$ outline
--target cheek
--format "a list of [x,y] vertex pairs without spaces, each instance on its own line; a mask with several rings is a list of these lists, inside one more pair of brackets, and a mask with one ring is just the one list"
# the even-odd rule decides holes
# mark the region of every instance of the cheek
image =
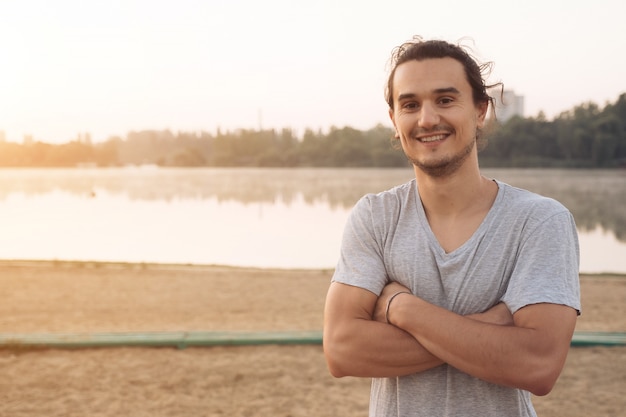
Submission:
[[394,126],[399,130],[402,131],[402,130],[407,131],[413,129],[416,121],[414,114],[398,113],[395,116]]

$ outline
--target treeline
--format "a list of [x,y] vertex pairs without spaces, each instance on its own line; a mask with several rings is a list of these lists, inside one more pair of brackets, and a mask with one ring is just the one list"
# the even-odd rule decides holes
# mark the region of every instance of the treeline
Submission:
[[231,132],[212,134],[205,132],[196,133],[182,132],[174,133],[168,130],[130,132],[125,139],[113,137],[102,143],[91,143],[87,141],[75,141],[59,145],[38,142],[23,144],[0,142],[0,167],[63,167],[90,166],[107,167],[150,164],[167,167],[390,167],[406,165],[406,160],[401,152],[392,148],[390,139],[392,135],[392,130],[381,125],[369,130],[361,131],[348,127],[340,128],[332,127],[329,132],[306,130],[300,139],[291,129],[273,130],[238,130]]
[[552,167],[605,168],[626,167],[626,93],[622,93],[615,103],[607,104],[603,109],[593,103],[583,104],[561,114],[552,121],[548,121],[541,113],[535,118],[513,118],[495,128],[489,135],[488,145],[480,154],[482,166],[507,167]]
[[[162,131],[129,132],[126,138],[112,137],[102,143],[92,143],[88,140],[79,140],[57,145],[41,142],[23,143],[0,142],[0,167],[60,167],[93,166],[106,167],[151,164],[167,167],[395,167],[408,166],[403,153],[392,146],[393,130],[386,126],[379,125],[366,131],[345,127],[341,128],[333,127],[327,132],[306,130],[300,138],[290,129],[274,130],[240,130],[211,134],[207,132],[198,133]],[[513,118],[504,123],[496,123],[487,135],[488,145],[480,153],[481,165],[491,167],[564,167],[605,168],[626,167],[626,92],[615,101],[602,108],[593,103],[582,104],[548,122],[542,114],[529,118]]]

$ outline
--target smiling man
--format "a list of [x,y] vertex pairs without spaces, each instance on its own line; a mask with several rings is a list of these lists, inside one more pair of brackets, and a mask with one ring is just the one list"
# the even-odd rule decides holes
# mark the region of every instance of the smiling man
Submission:
[[386,91],[389,113],[404,153],[413,166],[416,179],[384,192],[365,196],[355,205],[344,231],[340,257],[327,297],[324,318],[324,351],[332,376],[373,377],[369,416],[535,416],[530,393],[545,395],[551,391],[564,365],[580,306],[578,271],[579,254],[575,224],[569,211],[556,201],[483,176],[478,165],[478,143],[492,99],[482,73],[490,66],[478,64],[462,47],[443,41],[415,39],[395,49]]

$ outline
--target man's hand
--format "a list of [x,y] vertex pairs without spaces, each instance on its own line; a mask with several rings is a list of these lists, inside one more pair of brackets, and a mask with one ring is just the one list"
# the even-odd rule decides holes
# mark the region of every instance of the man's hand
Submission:
[[387,323],[386,316],[386,311],[388,302],[390,298],[395,294],[399,292],[411,292],[408,288],[396,282],[391,282],[385,286],[376,303],[375,308],[372,319],[379,322]]

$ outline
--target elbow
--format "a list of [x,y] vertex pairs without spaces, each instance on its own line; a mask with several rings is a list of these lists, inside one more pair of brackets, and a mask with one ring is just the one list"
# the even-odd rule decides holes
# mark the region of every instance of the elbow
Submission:
[[535,383],[534,386],[529,389],[530,392],[536,396],[545,396],[549,394],[552,390],[554,383]]
[[327,364],[330,375],[335,378],[342,378],[349,375],[344,371],[340,365],[335,362],[332,361],[327,359]]
[[558,374],[555,376],[551,375],[547,375],[541,378],[536,379],[529,388],[529,391],[533,394],[537,396],[544,396],[549,394],[552,390],[558,378]]
[[556,368],[553,366],[545,366],[537,370],[527,382],[527,386],[526,389],[536,396],[544,396],[550,393],[555,385],[560,375],[561,367]]
[[323,345],[323,350],[327,365],[329,371],[332,376],[336,378],[341,378],[350,375],[347,371],[344,366],[345,360],[342,359],[343,356],[340,349],[339,350],[333,342],[327,342],[324,338]]
[[357,362],[356,353],[353,349],[354,345],[350,343],[354,336],[348,332],[343,331],[339,328],[327,326],[324,330],[322,343],[324,356],[326,361],[328,370],[333,377],[338,378],[349,376],[355,376],[355,363]]

